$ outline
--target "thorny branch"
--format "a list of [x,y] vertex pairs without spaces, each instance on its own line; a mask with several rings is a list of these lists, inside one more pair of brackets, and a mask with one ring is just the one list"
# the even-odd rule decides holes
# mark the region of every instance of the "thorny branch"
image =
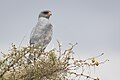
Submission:
[[[104,64],[104,63],[109,60],[102,61],[104,62],[98,61],[96,60],[97,58],[102,56],[104,55],[103,53],[97,56],[93,57],[83,60],[76,59],[74,56],[75,55],[73,51],[73,49],[77,43],[75,44],[71,44],[70,43],[71,47],[63,51],[62,50],[61,48],[62,46],[58,40],[58,51],[57,49],[53,49],[47,52],[41,53],[40,51],[39,53],[39,48],[30,48],[29,46],[27,47],[23,47],[22,49],[18,49],[15,45],[12,45],[12,49],[10,50],[9,54],[5,54],[1,53],[4,55],[4,58],[0,60],[0,79],[5,80],[14,80],[18,79],[27,80],[62,80],[67,80],[75,78],[80,80],[82,76],[83,77],[86,78],[90,80],[99,80],[99,77],[95,78],[87,73],[84,72],[90,69],[86,69],[86,66],[91,67],[99,66],[100,64]],[[27,60],[29,59],[28,55],[31,54],[33,55],[36,54],[40,55],[39,54],[41,55],[33,60],[31,60],[32,62],[31,64],[27,64]]]

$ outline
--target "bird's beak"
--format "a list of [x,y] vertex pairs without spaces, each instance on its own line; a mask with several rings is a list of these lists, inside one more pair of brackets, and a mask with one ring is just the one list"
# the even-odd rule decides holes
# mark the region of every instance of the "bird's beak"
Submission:
[[49,11],[48,16],[51,16],[52,15],[51,11]]

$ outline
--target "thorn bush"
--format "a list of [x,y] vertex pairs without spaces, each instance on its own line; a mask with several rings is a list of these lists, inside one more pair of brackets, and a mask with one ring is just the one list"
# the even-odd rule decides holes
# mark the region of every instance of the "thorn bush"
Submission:
[[[0,80],[72,80],[77,79],[81,80],[81,77],[86,78],[87,78],[90,80],[99,80],[99,78],[97,77],[90,76],[90,75],[85,73],[86,68],[85,68],[86,66],[91,67],[99,66],[99,65],[104,63],[109,60],[106,60],[102,62],[96,60],[96,58],[97,58],[103,55],[103,53],[97,56],[83,60],[81,60],[75,59],[73,49],[76,44],[71,46],[70,48],[63,51],[61,49],[61,45],[58,41],[58,45],[59,47],[57,50],[56,48],[51,50],[47,52],[40,52],[40,49],[38,48],[34,48],[29,46],[18,49],[13,43],[11,49],[7,54],[1,53],[3,56],[3,57],[0,61]],[[30,58],[29,59],[28,55],[31,54],[35,56],[35,59],[30,59],[31,63],[29,65],[27,62]]]

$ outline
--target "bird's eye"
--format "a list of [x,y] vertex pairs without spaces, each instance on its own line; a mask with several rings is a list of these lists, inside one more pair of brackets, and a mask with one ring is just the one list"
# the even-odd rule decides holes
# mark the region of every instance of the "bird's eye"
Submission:
[[48,11],[44,11],[43,14],[48,14],[49,12]]

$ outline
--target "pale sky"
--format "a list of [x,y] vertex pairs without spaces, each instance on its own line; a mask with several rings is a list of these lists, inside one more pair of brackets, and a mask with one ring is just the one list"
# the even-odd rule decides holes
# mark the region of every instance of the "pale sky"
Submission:
[[32,29],[36,24],[38,19],[37,19],[40,12],[40,11],[48,9],[51,10],[53,15],[50,19],[50,21],[54,27],[54,31],[53,38],[47,49],[50,49],[56,46],[57,42],[55,41],[58,40],[63,44],[64,48],[69,45],[67,44],[70,43],[76,43],[77,41],[78,45],[75,48],[76,56],[80,56],[77,58],[86,58],[91,56],[98,55],[103,52],[105,53],[103,60],[106,59],[110,59],[110,61],[99,67],[98,70],[96,69],[97,72],[101,78],[101,80],[119,80],[120,72],[120,63],[117,61],[120,61],[120,1],[118,0],[58,0],[28,0],[0,0],[0,47],[0,51],[4,51],[9,50],[11,43],[16,43],[14,44],[19,45],[25,35],[25,38],[22,43],[22,47],[28,44],[29,43],[29,39],[30,33]]

